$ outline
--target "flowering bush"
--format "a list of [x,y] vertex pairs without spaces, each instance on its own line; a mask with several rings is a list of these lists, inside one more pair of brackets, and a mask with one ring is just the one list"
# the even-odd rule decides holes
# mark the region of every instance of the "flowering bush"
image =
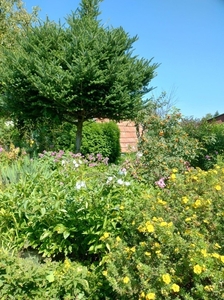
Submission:
[[223,195],[224,187],[222,183],[224,178],[224,169],[217,166],[216,169],[206,172],[199,169],[182,174],[176,173],[168,182],[166,188],[159,190],[146,189],[141,194],[141,199],[129,203],[129,207],[125,205],[122,222],[125,233],[110,241],[112,245],[111,250],[104,258],[104,275],[122,299],[220,299],[224,297],[223,290],[224,253],[223,242]]
[[[169,177],[165,179],[161,178],[153,185],[140,181],[132,176],[130,169],[119,165],[107,165],[107,161],[100,155],[91,155],[87,158],[61,150],[57,152],[43,152],[38,159],[29,162],[36,164],[34,173],[25,171],[18,181],[5,183],[0,192],[0,232],[1,236],[0,255],[0,297],[5,300],[9,295],[17,299],[60,299],[87,299],[91,300],[106,299],[147,299],[185,299],[189,300],[224,299],[223,277],[224,267],[223,211],[224,203],[224,166],[221,164],[208,171],[190,168],[185,171],[174,168],[169,170]],[[141,160],[143,156],[139,155],[137,159]],[[34,253],[34,257],[26,258]]]
[[151,114],[146,118],[145,117],[143,126],[144,130],[139,139],[139,150],[143,155],[141,161],[141,172],[140,172],[145,180],[159,183],[158,180],[163,180],[160,178],[168,178],[173,168],[177,168],[180,172],[186,170],[185,164],[196,158],[199,145],[197,140],[189,137],[183,129],[181,125],[181,115],[177,110],[168,115],[165,115],[162,119],[159,115]]

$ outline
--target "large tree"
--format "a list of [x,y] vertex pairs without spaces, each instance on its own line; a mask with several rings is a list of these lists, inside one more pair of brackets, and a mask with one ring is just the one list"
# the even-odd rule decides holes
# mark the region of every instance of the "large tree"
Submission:
[[37,26],[32,26],[27,28],[25,36],[20,37],[17,42],[17,51],[4,50],[4,62],[5,73],[0,75],[5,88],[3,97],[6,109],[11,112],[14,117],[20,120],[37,120],[41,118],[48,118],[53,122],[59,122],[68,121],[73,123],[77,126],[76,143],[76,151],[80,151],[83,122],[93,118],[108,118],[118,121],[128,119],[133,119],[143,103],[142,96],[150,90],[148,86],[158,65],[152,64],[151,60],[141,59],[133,55],[133,43],[137,40],[137,36],[131,37],[121,28],[104,27],[98,19],[99,11],[99,5],[102,0],[83,0],[75,13],[71,13],[66,20],[66,26],[47,20]]

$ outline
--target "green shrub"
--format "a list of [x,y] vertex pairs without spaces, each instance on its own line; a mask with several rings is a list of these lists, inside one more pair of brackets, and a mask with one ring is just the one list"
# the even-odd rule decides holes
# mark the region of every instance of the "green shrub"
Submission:
[[223,299],[223,283],[224,259],[223,220],[223,185],[224,169],[218,168],[207,173],[200,170],[193,170],[185,174],[173,173],[165,188],[156,190],[146,188],[140,192],[136,190],[136,200],[131,198],[128,202],[124,202],[124,208],[122,214],[122,229],[118,237],[109,239],[110,251],[104,258],[104,275],[121,299],[186,299],[190,300],[201,299]]
[[[83,133],[81,151],[83,155],[92,154],[100,154],[104,157],[108,157],[110,162],[113,163],[117,160],[120,155],[120,133],[119,128],[117,124],[111,121],[106,123],[98,123],[93,121],[91,122],[85,122],[83,129]],[[61,149],[69,150],[73,152],[75,151],[75,145],[76,127],[72,124],[65,122],[63,124],[49,127],[49,124],[45,124],[44,126],[40,124],[32,131],[32,139],[31,137],[32,145],[26,146],[29,153],[38,152],[42,152],[43,150],[52,151],[52,150],[57,151]]]
[[102,123],[98,123],[94,122],[86,123],[83,129],[83,136],[81,149],[81,153],[84,155],[92,153],[96,154],[99,153],[103,156],[109,158],[109,162],[115,162],[120,155],[120,132],[117,124],[111,121],[111,122]]
[[201,146],[200,150],[196,158],[191,161],[192,166],[201,168],[207,170],[213,167],[217,163],[218,157],[223,155],[224,151],[224,124],[215,123],[210,123],[206,120],[200,120],[202,121],[191,119],[185,119],[182,124],[183,128],[190,137],[197,139]]
[[2,300],[15,299],[15,300],[44,299],[48,300],[55,299],[79,299],[81,300],[88,299],[89,289],[87,277],[87,268],[78,263],[72,262],[67,258],[62,262],[54,262],[48,261],[42,262],[38,261],[38,256],[32,255],[28,255],[30,253],[13,255],[6,251],[0,249],[0,258],[1,262],[0,267],[0,297]]
[[199,145],[196,139],[190,138],[183,129],[181,125],[181,114],[175,110],[169,114],[162,117],[153,113],[146,116],[142,123],[144,129],[142,134],[139,139],[139,150],[142,154],[141,163],[142,168],[140,173],[144,179],[153,183],[161,178],[168,178],[174,167],[180,171],[186,171],[186,165],[193,160],[197,156],[197,152],[199,148]]
[[[62,150],[58,152],[43,152],[37,162],[35,172],[31,172],[15,183],[7,183],[0,192],[0,250],[0,295],[2,299],[24,299],[80,299],[96,300],[105,299],[133,300],[146,299],[172,300],[177,299],[197,300],[224,299],[223,279],[224,265],[223,213],[224,201],[224,166],[221,164],[208,171],[190,168],[184,172],[180,172],[176,169],[171,170],[165,186],[161,187],[140,182],[131,176],[131,170],[117,165],[108,165],[98,156],[89,156],[89,160],[78,154],[66,153]],[[33,249],[40,255],[39,262],[24,259],[24,253],[32,253]],[[14,254],[4,254],[4,248]],[[46,171],[40,167],[45,165]]]

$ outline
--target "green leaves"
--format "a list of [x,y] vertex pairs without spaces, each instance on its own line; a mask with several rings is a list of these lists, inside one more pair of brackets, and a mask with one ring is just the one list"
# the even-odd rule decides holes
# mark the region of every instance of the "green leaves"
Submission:
[[5,49],[3,57],[3,66],[4,70],[1,74],[1,81],[4,82],[3,89],[5,111],[22,120],[35,120],[48,117],[53,121],[56,116],[59,121],[67,120],[72,122],[77,119],[80,129],[77,133],[76,151],[80,151],[80,142],[83,122],[93,118],[107,118],[118,121],[126,119],[133,119],[142,105],[141,97],[149,91],[148,85],[154,76],[154,72],[158,65],[151,64],[151,60],[139,59],[132,55],[132,46],[138,37],[131,37],[121,28],[106,28],[97,20],[99,1],[82,1],[80,10],[76,13],[69,16],[67,27],[47,20],[36,26],[30,26],[22,36],[17,41],[16,50]]

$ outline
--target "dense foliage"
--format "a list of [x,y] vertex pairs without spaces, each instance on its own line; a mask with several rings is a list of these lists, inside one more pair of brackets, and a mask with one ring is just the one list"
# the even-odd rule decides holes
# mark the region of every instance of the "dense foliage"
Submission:
[[190,164],[190,162],[196,158],[200,149],[200,145],[197,139],[188,136],[181,123],[182,118],[180,113],[177,109],[164,116],[157,115],[154,110],[144,113],[144,118],[141,118],[141,122],[140,124],[142,131],[139,140],[139,150],[143,155],[142,160],[136,160],[134,168],[135,169],[140,167],[139,175],[141,175],[141,179],[152,182],[159,180],[163,181],[169,178],[172,169],[176,168],[180,171],[185,171]]
[[107,165],[108,160],[99,155],[85,158],[80,155],[62,151],[56,152],[44,152],[36,159],[30,160],[27,155],[19,156],[19,149],[11,147],[9,153],[1,148],[0,157],[2,165],[1,174],[0,207],[1,238],[0,253],[1,258],[0,271],[0,299],[8,299],[9,295],[16,299],[75,299],[190,299],[222,299],[224,295],[223,278],[224,264],[223,215],[224,167],[222,163],[207,171],[190,168],[183,173],[176,168],[172,169],[165,186],[143,183],[131,176],[132,170],[121,165]]
[[86,124],[83,129],[83,139],[81,149],[81,154],[86,155],[92,153],[96,154],[99,153],[105,157],[108,157],[110,162],[114,163],[119,157],[121,152],[120,141],[120,131],[118,126],[115,122],[111,122],[99,123],[91,122]]
[[182,125],[183,128],[189,136],[195,139],[200,143],[201,147],[200,151],[198,151],[197,157],[191,161],[193,166],[197,166],[205,170],[212,168],[217,162],[219,155],[223,155],[224,147],[224,124],[216,123],[215,121],[211,122],[204,120],[184,119]]
[[[224,125],[183,120],[178,110],[166,112],[160,110],[162,97],[156,102],[151,101],[137,114],[142,105],[141,96],[148,91],[147,86],[153,76],[156,65],[150,65],[150,61],[139,60],[132,56],[131,48],[137,37],[131,38],[122,29],[104,28],[97,19],[100,0],[82,0],[80,8],[68,17],[68,26],[65,28],[48,20],[36,27],[31,27],[27,30],[25,39],[21,34],[16,51],[4,52],[6,68],[1,74],[1,87],[4,91],[7,114],[0,121],[0,298],[4,300],[37,299],[130,300],[197,300],[224,299],[224,222],[224,172],[223,153]],[[117,161],[120,152],[119,131],[115,123],[83,123],[88,119],[101,116],[119,120],[127,117],[136,118],[139,141],[139,152],[130,154]],[[77,131],[80,138],[84,124],[82,154],[73,152],[78,149],[73,137]],[[21,1],[3,1],[4,13],[15,4],[21,5]],[[9,21],[7,12],[0,21]],[[77,123],[77,130],[71,125],[71,121]]]
[[16,49],[3,49],[3,57],[2,61],[4,70],[0,77],[3,87],[3,96],[5,111],[19,121],[43,119],[48,118],[53,122],[59,123],[63,121],[71,122],[77,126],[76,135],[76,150],[80,152],[83,122],[95,118],[107,118],[115,120],[133,119],[137,112],[142,106],[142,96],[150,90],[149,83],[154,76],[154,72],[158,65],[152,64],[150,60],[140,59],[132,54],[132,47],[137,37],[131,37],[121,27],[117,28],[106,27],[98,20],[100,0],[93,1],[83,0],[76,13],[71,13],[66,20],[66,27],[47,20],[38,25],[28,26],[24,36],[19,36],[17,40]]

